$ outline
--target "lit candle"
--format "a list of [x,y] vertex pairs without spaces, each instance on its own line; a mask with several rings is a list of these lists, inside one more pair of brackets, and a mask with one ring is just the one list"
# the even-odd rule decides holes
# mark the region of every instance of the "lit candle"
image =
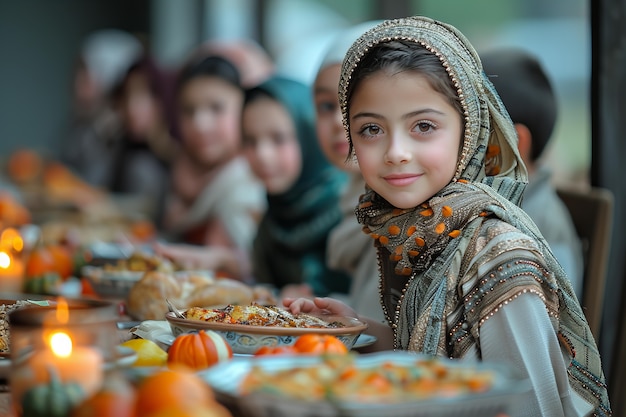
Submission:
[[78,384],[81,388],[85,397],[92,395],[100,388],[103,380],[103,356],[97,349],[85,346],[74,346],[69,334],[61,330],[57,330],[50,335],[48,349],[35,351],[27,360],[26,364],[18,368],[11,376],[11,389],[15,398],[20,399],[31,388],[36,385],[50,383],[50,371],[54,371],[61,383],[65,384],[72,383]]
[[13,292],[21,292],[22,288],[24,273],[24,266],[20,257],[23,247],[23,239],[17,230],[13,228],[8,228],[3,230],[0,236],[0,291]]
[[23,263],[19,257],[15,256],[9,251],[0,251],[0,291],[5,292],[21,292],[22,288],[24,269]]
[[102,386],[104,358],[103,353],[97,347],[84,344],[94,342],[90,340],[92,328],[86,328],[81,325],[71,325],[70,320],[70,312],[67,302],[59,297],[54,315],[44,321],[44,325],[38,343],[29,346],[20,344],[21,348],[14,352],[12,347],[13,362],[11,378],[11,389],[15,403],[20,406],[24,394],[30,389],[38,385],[45,385],[51,383],[51,373],[55,374],[58,380],[63,384],[75,384],[81,387],[82,394],[86,397],[95,393]]
[[82,388],[86,395],[92,394],[101,386],[103,374],[102,376],[103,356],[95,349],[90,347],[78,346],[72,346],[72,340],[68,334],[62,331],[59,331],[52,334],[50,338],[50,350],[46,350],[37,352],[30,358],[29,365],[33,370],[35,380],[40,382],[50,380],[48,367],[53,367],[62,383],[66,383],[73,382],[79,384]]

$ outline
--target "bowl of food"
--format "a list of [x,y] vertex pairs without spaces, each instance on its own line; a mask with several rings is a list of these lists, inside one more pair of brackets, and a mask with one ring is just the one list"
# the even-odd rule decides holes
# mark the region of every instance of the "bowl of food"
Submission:
[[166,319],[169,323],[174,336],[186,333],[202,330],[212,330],[222,335],[230,345],[235,354],[254,354],[261,346],[290,346],[294,344],[298,337],[304,334],[326,334],[335,336],[345,344],[348,349],[352,348],[360,335],[367,329],[368,325],[356,318],[330,315],[292,314],[287,310],[273,305],[267,306],[253,303],[249,305],[231,305],[221,308],[204,308],[194,307],[180,311],[181,317],[173,312],[167,312]]
[[126,297],[132,288],[143,276],[146,272],[153,271],[158,271],[168,273],[172,273],[179,268],[171,262],[154,255],[138,251],[131,254],[128,258],[118,259],[113,262],[106,263],[102,265],[84,265],[81,270],[81,275],[88,280],[95,292],[100,296],[105,297],[122,298]]
[[344,417],[348,416],[371,417],[451,417],[461,415],[468,417],[495,417],[501,415],[512,415],[530,388],[528,380],[520,378],[505,364],[471,363],[443,358],[436,358],[404,351],[387,351],[365,355],[350,354],[339,356],[265,356],[240,359],[219,364],[199,374],[213,389],[218,400],[245,417],[285,417],[289,416]]
[[141,278],[145,272],[141,271],[133,271],[123,270],[115,271],[96,266],[86,265],[81,269],[81,273],[84,278],[88,280],[92,288],[99,296],[106,297],[118,297],[122,298],[126,296],[130,290]]

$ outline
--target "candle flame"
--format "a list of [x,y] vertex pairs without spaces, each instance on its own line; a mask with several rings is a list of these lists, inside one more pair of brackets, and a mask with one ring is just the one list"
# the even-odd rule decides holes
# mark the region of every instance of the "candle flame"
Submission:
[[50,346],[52,351],[56,356],[63,357],[70,357],[72,350],[72,341],[69,335],[63,332],[57,332],[51,335],[50,342]]
[[68,322],[69,320],[69,310],[67,301],[62,297],[59,297],[57,301],[56,316],[57,321],[64,324]]
[[11,257],[5,252],[0,252],[0,268],[7,269],[8,269],[11,264]]

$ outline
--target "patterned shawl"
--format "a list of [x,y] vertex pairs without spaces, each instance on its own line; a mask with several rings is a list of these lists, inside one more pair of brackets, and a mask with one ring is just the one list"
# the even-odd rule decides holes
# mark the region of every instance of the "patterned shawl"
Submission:
[[532,220],[519,207],[527,178],[526,170],[518,153],[515,132],[507,112],[482,70],[480,59],[468,40],[454,27],[422,16],[386,21],[363,34],[350,48],[343,62],[339,95],[345,129],[350,141],[348,95],[353,73],[370,48],[381,43],[396,40],[408,41],[421,45],[439,58],[455,87],[465,115],[464,138],[456,172],[450,184],[422,205],[411,209],[397,209],[369,188],[362,197],[355,213],[364,230],[374,238],[378,247],[383,293],[383,307],[394,331],[394,343],[397,348],[414,350],[436,355],[461,357],[471,349],[480,351],[479,327],[503,305],[522,293],[531,292],[540,296],[551,316],[561,344],[572,355],[568,370],[571,387],[595,406],[598,416],[611,413],[598,350],[581,308],[568,279]]
[[253,261],[255,278],[260,282],[272,283],[280,288],[291,283],[308,283],[317,295],[327,295],[331,292],[348,293],[350,281],[345,273],[328,269],[326,262],[326,249],[328,232],[340,221],[342,216],[339,204],[339,197],[347,179],[346,174],[333,167],[327,160],[319,147],[315,132],[313,103],[309,87],[296,81],[280,77],[273,77],[255,88],[268,94],[284,106],[291,116],[294,123],[303,158],[301,173],[295,183],[284,193],[267,196],[268,205],[267,210],[259,226],[253,249]]

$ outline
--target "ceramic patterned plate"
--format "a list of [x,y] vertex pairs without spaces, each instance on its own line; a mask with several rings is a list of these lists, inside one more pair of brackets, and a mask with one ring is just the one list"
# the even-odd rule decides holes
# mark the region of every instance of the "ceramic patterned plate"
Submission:
[[328,322],[341,322],[344,327],[328,328],[303,328],[268,326],[260,326],[206,322],[176,317],[173,312],[167,312],[166,319],[170,325],[174,336],[186,333],[202,330],[210,330],[215,331],[222,335],[230,345],[234,353],[243,354],[252,354],[262,346],[291,346],[299,336],[309,333],[334,335],[344,343],[351,350],[360,334],[368,328],[367,324],[355,318],[336,316],[319,316]]
[[[367,334],[360,334],[351,349],[357,349],[371,345],[377,341],[377,339],[375,336]],[[167,334],[169,335],[161,335],[155,338],[155,342],[159,343],[165,351],[170,347],[174,340],[175,336]],[[244,355],[248,356],[251,354],[236,354],[239,355]]]

